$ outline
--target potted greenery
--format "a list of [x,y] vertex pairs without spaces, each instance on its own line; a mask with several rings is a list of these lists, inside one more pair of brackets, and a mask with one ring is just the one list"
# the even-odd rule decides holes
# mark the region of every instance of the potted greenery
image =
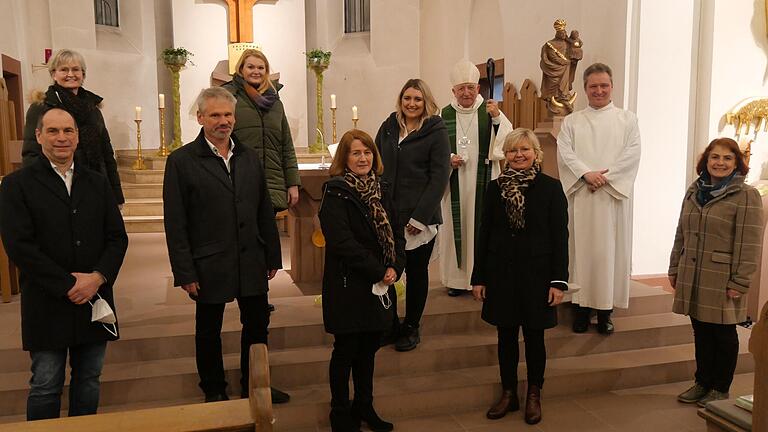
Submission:
[[193,53],[182,47],[177,48],[167,48],[163,50],[162,55],[163,62],[167,65],[176,65],[183,66],[188,62],[193,63],[188,59],[194,55]]
[[324,51],[321,49],[314,49],[310,51],[305,53],[307,60],[307,66],[312,69],[316,69],[315,68],[323,70],[329,66],[330,60],[332,53],[329,51]]

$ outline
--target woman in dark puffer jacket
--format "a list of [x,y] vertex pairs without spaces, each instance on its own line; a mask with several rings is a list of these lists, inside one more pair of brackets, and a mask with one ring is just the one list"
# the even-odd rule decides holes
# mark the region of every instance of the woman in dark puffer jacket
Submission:
[[232,81],[222,85],[237,98],[234,134],[242,143],[255,149],[262,161],[266,173],[267,185],[275,213],[293,206],[298,202],[300,181],[297,161],[289,126],[282,103],[277,92],[283,87],[270,81],[270,66],[266,57],[260,50],[248,49],[243,52],[236,66],[236,71]]

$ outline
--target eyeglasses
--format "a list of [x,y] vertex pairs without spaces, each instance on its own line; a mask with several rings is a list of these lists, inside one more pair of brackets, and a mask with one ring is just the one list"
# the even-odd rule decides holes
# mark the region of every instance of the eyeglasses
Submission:
[[69,75],[71,71],[72,75],[82,74],[83,70],[79,67],[71,67],[73,68],[67,67],[61,67],[56,69],[56,71],[65,75]]
[[505,155],[507,153],[515,153],[513,154],[519,153],[521,154],[532,151],[532,149],[528,148],[520,148],[516,149],[510,149],[505,151]]

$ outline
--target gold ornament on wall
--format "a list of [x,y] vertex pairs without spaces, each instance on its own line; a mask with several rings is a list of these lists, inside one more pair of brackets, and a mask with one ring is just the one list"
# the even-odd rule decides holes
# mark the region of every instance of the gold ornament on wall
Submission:
[[[758,96],[745,99],[738,103],[732,110],[725,114],[726,123],[734,126],[736,139],[741,145],[744,140],[746,143],[743,150],[746,162],[748,166],[751,153],[751,145],[757,138],[759,132],[768,132],[768,97],[762,97]],[[750,132],[753,132],[753,137],[749,138]]]

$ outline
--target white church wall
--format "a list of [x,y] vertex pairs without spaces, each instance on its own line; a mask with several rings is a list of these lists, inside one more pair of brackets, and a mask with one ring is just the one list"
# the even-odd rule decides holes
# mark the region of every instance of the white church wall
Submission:
[[3,30],[12,32],[0,50],[22,61],[26,109],[30,101],[29,96],[33,91],[46,89],[52,82],[47,68],[36,68],[33,72],[31,64],[40,65],[43,61],[45,48],[59,49],[68,48],[81,52],[86,59],[87,71],[84,87],[104,97],[102,111],[115,149],[135,147],[134,107],[138,105],[144,106],[145,112],[142,133],[145,145],[155,148],[158,144],[158,121],[155,112],[157,96],[154,39],[155,34],[153,4],[152,0],[137,0],[129,2],[122,2],[120,7],[121,25],[120,29],[106,29],[95,25],[92,0],[71,0],[66,2],[45,0],[15,1],[11,2],[11,13],[3,15],[0,20],[13,20],[10,26],[0,25]]
[[46,69],[32,70],[31,64],[41,65],[44,60],[44,48],[50,47],[50,28],[48,0],[11,0],[7,2],[8,7],[0,17],[0,52],[22,62],[22,80],[24,87],[24,112],[30,103],[29,97],[32,90],[44,88],[50,83],[50,77]]
[[[702,15],[700,69],[704,69],[697,90],[699,108],[697,112],[693,158],[697,157],[711,140],[721,136],[734,137],[734,127],[724,125],[724,115],[743,99],[754,96],[768,97],[768,38],[766,31],[764,3],[752,0],[736,0],[725,2],[704,0],[701,7]],[[752,146],[751,171],[747,182],[752,182],[761,177],[768,178],[768,137],[763,131]]]
[[0,15],[0,54],[4,54],[19,60],[23,51],[22,45],[25,38],[24,31],[20,25],[23,21],[25,14],[24,3],[18,0],[10,0],[5,2],[4,13]]
[[[305,58],[305,12],[304,0],[282,0],[275,2],[259,2],[253,7],[254,25],[254,42],[260,45],[270,61],[271,68],[280,74],[280,81],[285,86],[280,93],[293,134],[294,144],[298,147],[307,145],[307,120]],[[210,74],[218,62],[228,58],[228,20],[225,2],[210,0],[201,1],[189,0],[172,0],[174,45],[183,47],[196,54],[191,58],[194,63],[181,72],[181,106],[182,140],[187,143],[196,137],[200,129],[195,118],[192,105],[200,90],[210,86]]]
[[[421,23],[421,76],[429,85],[440,107],[447,105],[451,100],[451,85],[449,75],[452,68],[455,63],[465,58],[475,63],[485,62],[481,55],[474,55],[470,50],[470,26],[473,10],[473,0],[437,0],[428,2],[422,2]],[[472,44],[481,44],[485,42],[476,37]]]
[[[584,42],[584,57],[577,68],[574,86],[579,95],[576,102],[576,108],[581,109],[586,106],[586,99],[584,95],[581,75],[586,67],[595,62],[603,62],[612,67],[614,74],[614,103],[623,108],[627,72],[625,65],[627,51],[626,40],[628,31],[627,24],[628,4],[633,0],[551,0],[544,2],[537,0],[519,0],[514,2],[499,1],[501,19],[504,24],[499,31],[503,36],[505,64],[505,80],[513,83],[519,91],[525,79],[531,79],[539,89],[542,75],[539,65],[541,46],[554,37],[553,22],[560,18],[567,20],[567,31],[579,30],[581,38]],[[488,40],[487,45],[495,42]]]
[[692,64],[691,58],[693,26],[695,13],[693,1],[643,0],[640,4],[639,51],[636,61],[638,65],[638,78],[636,90],[637,105],[636,110],[640,125],[642,145],[642,155],[634,192],[634,224],[632,275],[645,275],[666,274],[670,250],[673,242],[683,193],[687,186],[688,126]]
[[[352,127],[351,110],[353,105],[358,107],[359,117],[358,127],[374,136],[382,122],[395,108],[395,100],[406,79],[419,77],[420,30],[419,21],[419,0],[371,0],[371,32],[343,34],[343,0],[307,0],[307,49],[319,48],[332,51],[331,65],[324,75],[324,121],[326,141],[331,142],[330,94],[337,94],[337,125],[338,137]],[[309,139],[314,141],[316,116],[315,99],[316,86],[313,72],[307,71],[308,84],[307,101],[310,116]]]

